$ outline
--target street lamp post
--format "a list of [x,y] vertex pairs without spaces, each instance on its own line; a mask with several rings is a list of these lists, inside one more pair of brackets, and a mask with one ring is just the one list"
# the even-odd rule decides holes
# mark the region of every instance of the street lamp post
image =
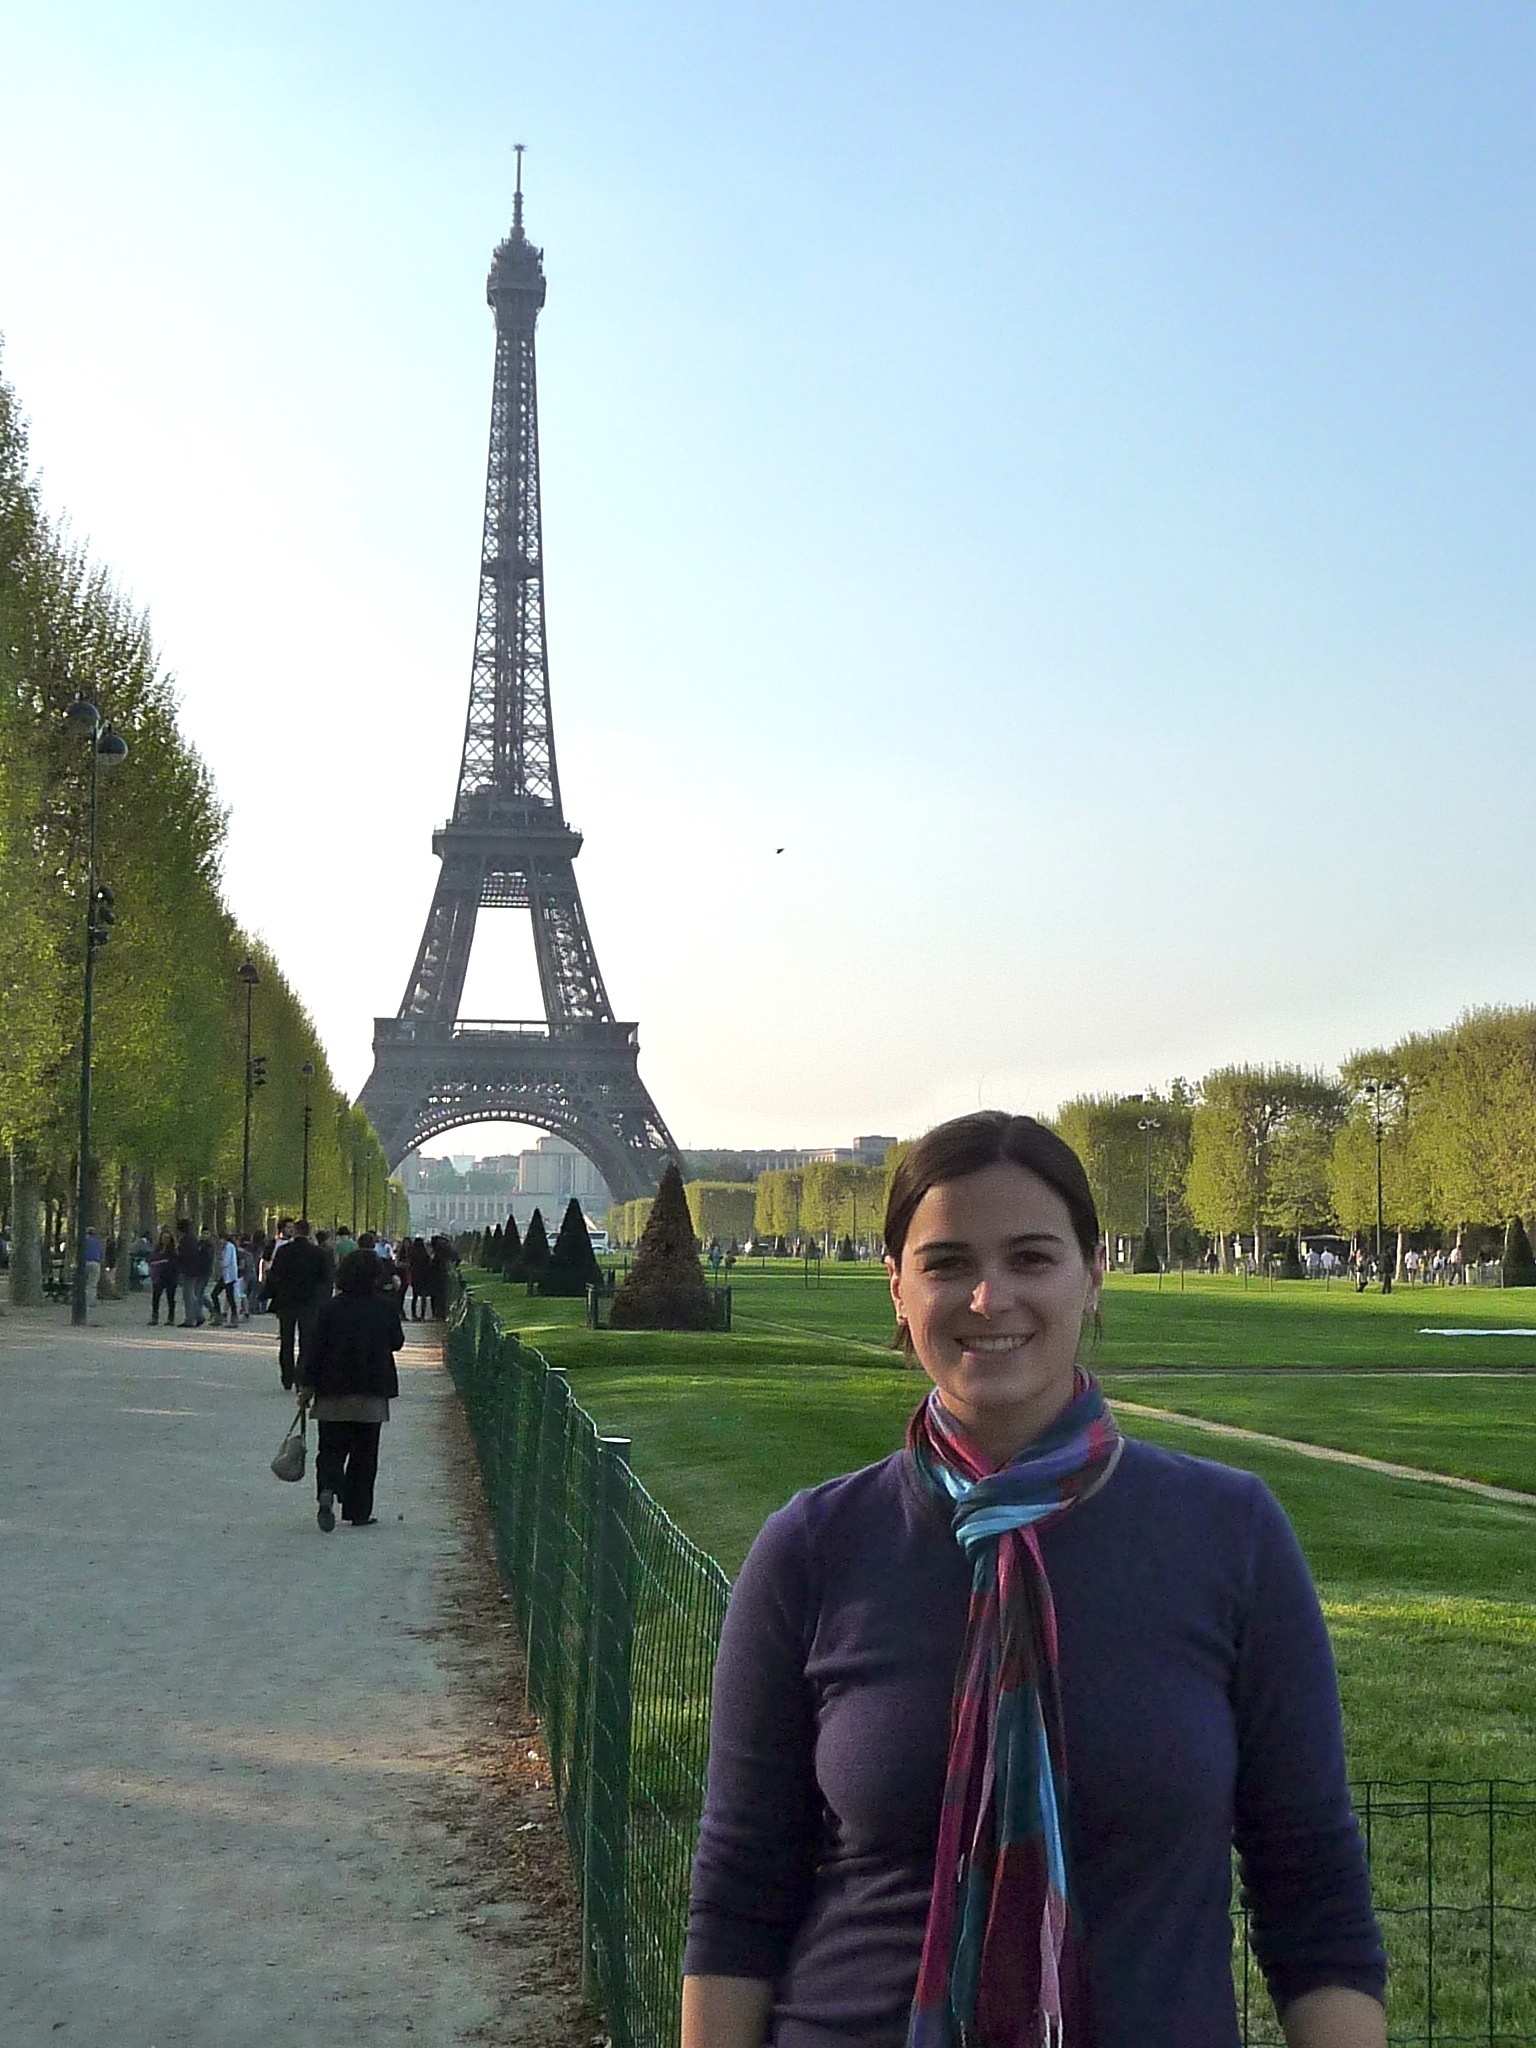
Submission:
[[1150,1243],[1153,1220],[1152,1152],[1154,1133],[1162,1128],[1161,1120],[1144,1116],[1138,1120],[1137,1128],[1143,1132],[1145,1139],[1145,1237]]
[[315,1070],[312,1062],[305,1061],[300,1069],[305,1085],[305,1095],[303,1111],[303,1142],[302,1165],[301,1218],[308,1222],[308,1207],[311,1129],[312,1125],[312,1111],[310,1097],[310,1086]]
[[78,1326],[87,1323],[86,1238],[90,1164],[94,970],[95,951],[105,943],[114,917],[112,892],[98,883],[97,866],[98,832],[98,772],[119,767],[129,752],[126,743],[103,722],[97,705],[83,697],[70,705],[64,715],[70,733],[88,740],[90,751],[87,891],[79,1114],[79,1148],[75,1212],[74,1270],[71,1297],[71,1321]]
[[371,1191],[372,1164],[371,1152],[366,1162],[365,1175],[364,1221],[365,1232],[372,1230]]
[[241,1196],[239,1222],[241,1237],[249,1237],[251,1125],[254,1084],[254,1072],[252,1060],[252,1003],[254,987],[259,984],[260,976],[254,963],[248,955],[238,970],[238,978],[245,988],[245,1064]]
[[1384,1219],[1383,1152],[1384,1133],[1382,1096],[1397,1094],[1402,1088],[1400,1081],[1376,1077],[1365,1081],[1361,1090],[1371,1102],[1375,1149],[1375,1187],[1376,1199],[1375,1252],[1378,1275],[1383,1275]]

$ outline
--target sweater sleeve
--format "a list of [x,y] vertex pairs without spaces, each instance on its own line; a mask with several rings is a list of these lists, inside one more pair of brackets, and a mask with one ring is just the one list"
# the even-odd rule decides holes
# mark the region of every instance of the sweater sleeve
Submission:
[[820,1846],[821,1802],[814,1771],[815,1713],[805,1670],[812,1607],[804,1509],[797,1500],[770,1518],[746,1559],[729,1603],[716,1666],[706,1796],[693,1872],[685,1973],[774,1980],[780,1975],[808,1906]]
[[1331,1645],[1312,1580],[1289,1521],[1268,1489],[1256,1484],[1248,1601],[1234,1692],[1239,1745],[1235,1836],[1254,1949],[1278,2011],[1314,1988],[1343,1987],[1384,1999],[1387,1961],[1372,1906],[1363,1844],[1349,1795],[1337,1685]]

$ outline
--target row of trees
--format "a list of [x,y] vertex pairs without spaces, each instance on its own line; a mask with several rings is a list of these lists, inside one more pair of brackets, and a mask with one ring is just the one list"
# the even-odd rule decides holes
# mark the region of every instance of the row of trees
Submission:
[[[1536,1008],[1488,1008],[1468,1012],[1452,1026],[1353,1054],[1336,1076],[1291,1065],[1237,1065],[1141,1094],[1083,1096],[1063,1104],[1051,1121],[1084,1160],[1107,1236],[1135,1242],[1141,1263],[1198,1259],[1213,1245],[1225,1263],[1238,1247],[1260,1261],[1281,1241],[1329,1232],[1369,1241],[1377,1226],[1379,1158],[1381,1221],[1400,1251],[1409,1239],[1493,1244],[1515,1224],[1536,1228]],[[697,1236],[743,1240],[750,1195],[752,1236],[790,1240],[878,1239],[890,1174],[908,1147],[893,1147],[882,1167],[828,1161],[759,1176],[754,1185],[695,1181],[686,1190]],[[650,1204],[617,1204],[609,1219],[616,1242],[637,1242]]]
[[1411,1236],[1450,1244],[1471,1234],[1490,1241],[1536,1216],[1536,1008],[1489,1008],[1469,1012],[1452,1026],[1353,1054],[1337,1077],[1292,1066],[1232,1066],[1208,1074],[1195,1089],[1177,1081],[1162,1095],[1084,1097],[1063,1105],[1054,1122],[1084,1160],[1109,1234],[1137,1238],[1146,1233],[1150,1202],[1154,1246],[1179,1257],[1211,1240],[1225,1253],[1236,1238],[1261,1259],[1277,1240],[1333,1231],[1363,1241],[1374,1235],[1379,1212],[1385,1231],[1402,1246]]
[[[810,1238],[829,1244],[846,1239],[868,1242],[879,1238],[890,1168],[905,1147],[894,1148],[885,1166],[819,1160],[797,1169],[761,1173],[754,1181],[692,1180],[683,1187],[696,1238],[705,1244],[717,1238],[722,1245],[756,1239],[800,1241]],[[637,1245],[646,1229],[652,1205],[649,1197],[611,1206],[607,1225],[616,1244]]]
[[336,1087],[312,1021],[269,952],[238,929],[221,900],[219,864],[226,823],[204,765],[179,729],[171,683],[158,664],[145,620],[45,514],[29,472],[26,434],[13,389],[0,381],[0,1018],[0,1209],[12,1229],[12,1299],[36,1299],[40,1260],[70,1220],[75,1176],[92,744],[64,719],[72,701],[90,700],[129,748],[125,764],[99,782],[98,876],[111,892],[113,921],[97,954],[90,1221],[127,1244],[131,1233],[185,1213],[216,1225],[232,1218],[241,1181],[247,990],[238,973],[248,957],[260,978],[251,993],[252,1051],[261,1064],[251,1126],[251,1224],[301,1204],[306,1103],[310,1109],[309,1214],[399,1230],[404,1203],[373,1129]]

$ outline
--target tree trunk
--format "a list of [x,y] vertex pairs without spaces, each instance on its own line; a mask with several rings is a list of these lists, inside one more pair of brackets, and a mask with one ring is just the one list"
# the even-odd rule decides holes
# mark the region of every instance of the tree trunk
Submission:
[[40,1219],[42,1184],[34,1150],[18,1144],[11,1147],[12,1223],[8,1298],[14,1307],[40,1306],[43,1300]]
[[141,1171],[138,1177],[137,1200],[137,1218],[139,1231],[154,1241],[158,1226],[156,1185],[153,1169]]
[[1406,1281],[1407,1276],[1405,1264],[1405,1258],[1407,1247],[1405,1227],[1400,1226],[1397,1235],[1397,1245],[1394,1278],[1396,1282],[1401,1283]]

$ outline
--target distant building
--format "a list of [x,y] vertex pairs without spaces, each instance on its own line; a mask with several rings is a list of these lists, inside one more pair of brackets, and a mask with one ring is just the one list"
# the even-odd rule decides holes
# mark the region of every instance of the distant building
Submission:
[[883,1165],[888,1152],[898,1141],[894,1136],[868,1135],[856,1137],[853,1149],[853,1156],[860,1164]]
[[494,1227],[514,1215],[520,1232],[525,1232],[537,1207],[552,1239],[571,1196],[577,1196],[590,1223],[601,1225],[611,1204],[611,1194],[598,1171],[578,1149],[563,1139],[551,1136],[541,1139],[533,1150],[476,1160],[456,1155],[452,1162],[412,1155],[405,1163],[401,1176],[410,1200],[411,1232],[415,1235],[451,1234]]

